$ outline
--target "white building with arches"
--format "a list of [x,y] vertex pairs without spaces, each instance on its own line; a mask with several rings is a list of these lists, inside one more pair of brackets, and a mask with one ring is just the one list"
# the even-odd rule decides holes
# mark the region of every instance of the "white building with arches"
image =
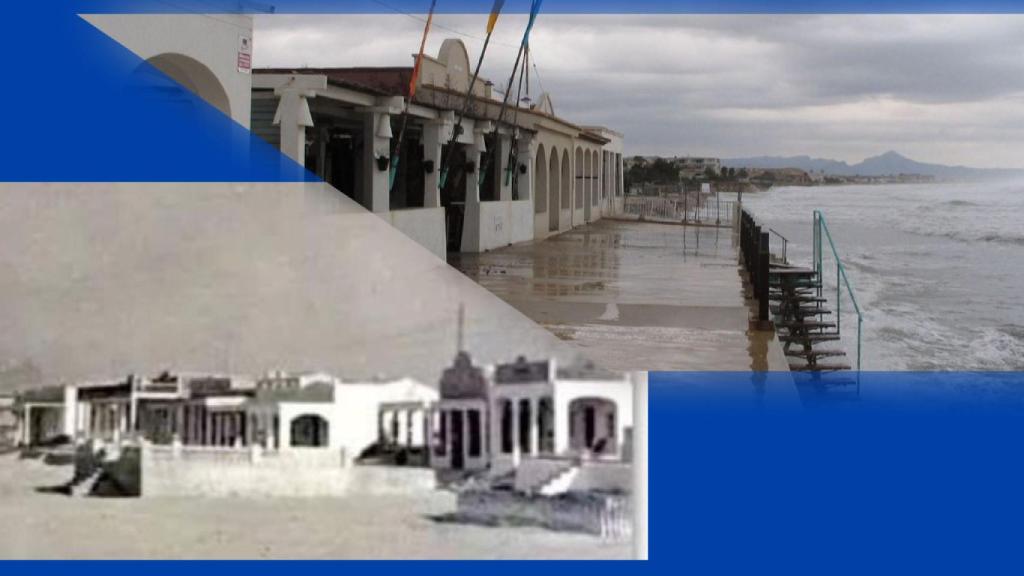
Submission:
[[34,389],[16,396],[14,407],[18,420],[17,442],[26,447],[64,440],[115,442],[139,438],[153,444],[216,449],[239,449],[257,446],[274,453],[315,452],[330,455],[342,466],[354,462],[381,442],[425,452],[431,437],[430,411],[440,396],[435,389],[410,378],[350,381],[321,372],[290,373],[274,371],[256,379],[238,375],[174,373],[165,372],[150,379],[138,376]]
[[[452,252],[480,252],[528,241],[542,239],[597,220],[621,209],[623,193],[623,136],[607,128],[580,126],[557,114],[551,94],[543,93],[534,105],[527,102],[504,104],[487,79],[479,78],[467,106],[472,61],[462,41],[447,38],[436,56],[425,57],[414,100],[403,117],[412,67],[286,68],[254,70],[252,130],[308,169],[442,258]],[[390,160],[403,124],[405,128],[394,182]]]
[[551,489],[557,478],[567,482],[559,491],[567,490],[576,482],[582,489],[619,488],[630,485],[629,465],[632,454],[633,404],[633,384],[627,376],[610,373],[588,365],[560,367],[555,360],[530,361],[522,357],[511,363],[477,367],[463,351],[442,377],[440,397],[436,410],[436,429],[431,463],[440,473],[458,477],[464,474],[483,473],[493,479],[511,475],[517,488],[527,492]]

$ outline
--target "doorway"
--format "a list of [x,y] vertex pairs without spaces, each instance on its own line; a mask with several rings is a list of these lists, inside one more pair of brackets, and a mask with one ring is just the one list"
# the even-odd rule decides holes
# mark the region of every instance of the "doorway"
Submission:
[[447,239],[447,250],[451,252],[457,252],[461,250],[462,233],[464,220],[466,189],[466,180],[467,160],[464,145],[453,144],[454,148],[449,152],[447,144],[442,147],[442,158],[447,158],[447,179],[441,191],[441,203],[445,210],[446,233]]
[[463,469],[465,465],[464,456],[463,416],[463,411],[457,410],[451,412],[451,465],[452,469],[459,470]]

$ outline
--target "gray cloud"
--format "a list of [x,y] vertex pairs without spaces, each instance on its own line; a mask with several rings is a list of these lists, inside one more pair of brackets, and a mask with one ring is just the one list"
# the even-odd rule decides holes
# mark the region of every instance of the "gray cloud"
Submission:
[[[1011,16],[612,16],[541,15],[530,44],[540,76],[533,75],[533,85],[552,93],[557,113],[577,122],[608,125],[625,133],[630,153],[672,154],[683,153],[734,156],[765,154],[810,154],[854,161],[892,148],[920,160],[986,166],[1024,167],[1024,37],[1024,18]],[[256,64],[268,66],[310,65],[315,66],[408,65],[422,33],[422,21],[398,14],[389,16],[267,16],[256,18]],[[525,18],[518,15],[501,18],[482,73],[500,85],[507,82]],[[474,58],[482,43],[484,16],[438,15],[427,47],[432,52],[457,29]]]

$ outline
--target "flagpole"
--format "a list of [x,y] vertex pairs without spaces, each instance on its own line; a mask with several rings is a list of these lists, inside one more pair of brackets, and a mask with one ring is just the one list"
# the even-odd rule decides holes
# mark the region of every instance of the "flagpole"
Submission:
[[408,93],[403,112],[401,128],[393,151],[389,175],[389,195],[395,184],[403,140],[408,121],[409,111],[415,94],[422,62],[424,55],[426,42],[431,24],[437,0],[432,0],[422,36],[420,47],[410,79]]
[[[503,121],[505,112],[507,108],[508,98],[511,92],[511,86],[518,69],[520,73],[519,92],[521,93],[523,70],[519,69],[520,62],[524,54],[528,49],[530,34],[534,25],[543,0],[532,0],[531,9],[529,18],[512,71],[509,78],[505,95],[504,95],[495,126],[494,133],[496,134],[500,123]],[[516,146],[516,134],[517,128],[513,123],[513,140],[510,149],[510,163],[514,158]],[[519,103],[517,99],[516,106],[516,119],[517,117]],[[507,169],[512,169],[511,164]]]
[[447,180],[448,170],[448,163],[450,159],[452,147],[460,133],[462,121],[472,105],[473,97],[473,90],[478,79],[480,70],[499,15],[505,0],[495,0],[488,20],[487,31],[482,48],[463,103],[463,107],[452,130],[452,134],[442,157],[439,184],[440,188],[444,188]]

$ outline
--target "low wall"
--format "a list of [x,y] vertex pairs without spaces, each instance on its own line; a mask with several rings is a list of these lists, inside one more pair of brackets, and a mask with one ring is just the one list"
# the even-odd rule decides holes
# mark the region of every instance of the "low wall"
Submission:
[[442,259],[446,259],[447,251],[445,221],[445,211],[443,207],[433,208],[413,208],[397,210],[379,214],[393,226],[437,256]]
[[520,200],[516,201],[488,201],[477,204],[467,204],[465,225],[468,233],[464,236],[464,250],[472,252],[481,252],[503,247],[533,239],[533,208],[531,200]]
[[629,499],[623,496],[600,494],[567,494],[553,497],[531,496],[509,491],[464,491],[458,495],[456,518],[462,521],[492,525],[506,524],[539,526],[553,530],[588,533],[611,539],[626,539],[632,537],[633,513]]
[[342,467],[339,455],[327,450],[318,450],[319,454],[299,451],[269,452],[254,452],[249,449],[183,448],[179,450],[148,447],[144,450],[141,466],[142,496],[193,496],[298,497],[398,494],[407,494],[433,490],[435,486],[434,472],[430,469],[392,466],[362,466]]
[[620,462],[607,462],[589,461],[580,466],[569,488],[572,491],[597,491],[627,493],[631,493],[633,485],[633,469],[631,464]]

